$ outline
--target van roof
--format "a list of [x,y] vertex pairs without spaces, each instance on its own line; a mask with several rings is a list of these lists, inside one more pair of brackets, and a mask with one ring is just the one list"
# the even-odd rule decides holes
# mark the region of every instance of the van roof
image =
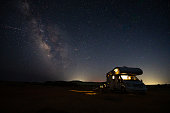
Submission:
[[[111,71],[113,72],[116,74],[124,74],[137,75],[142,75],[143,73],[143,72],[140,68],[136,68],[128,67],[122,66],[124,67],[116,67]],[[116,69],[119,71],[116,73],[115,72],[115,68]]]

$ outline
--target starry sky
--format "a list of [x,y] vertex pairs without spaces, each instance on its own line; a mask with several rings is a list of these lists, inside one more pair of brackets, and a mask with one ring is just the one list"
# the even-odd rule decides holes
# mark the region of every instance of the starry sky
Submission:
[[161,84],[170,83],[170,76],[168,71],[170,70],[170,1],[166,0],[11,0],[1,0],[0,3],[0,70],[0,80],[19,81],[49,81],[64,80],[101,81],[105,81],[106,79],[105,74],[109,71],[118,66],[137,67],[141,68],[144,72],[144,74],[138,77],[146,84]]

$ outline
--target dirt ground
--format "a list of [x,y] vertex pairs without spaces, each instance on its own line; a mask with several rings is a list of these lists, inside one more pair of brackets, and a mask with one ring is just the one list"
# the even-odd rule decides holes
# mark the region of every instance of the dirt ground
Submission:
[[147,94],[143,95],[135,94],[131,94],[109,93],[103,93],[105,94],[98,93],[95,95],[86,95],[85,93],[69,91],[70,90],[75,90],[74,88],[70,87],[48,86],[42,86],[38,85],[32,86],[34,85],[22,86],[10,86],[0,85],[0,113],[166,113],[170,108],[170,89],[154,89],[148,90]]

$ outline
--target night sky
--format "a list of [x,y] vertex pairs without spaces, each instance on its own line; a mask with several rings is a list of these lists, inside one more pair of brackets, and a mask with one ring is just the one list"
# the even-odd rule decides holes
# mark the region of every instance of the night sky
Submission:
[[170,83],[170,73],[169,75],[170,67],[170,1],[166,0],[13,0],[9,1],[5,0],[0,2],[0,80],[17,81],[44,81],[71,80],[94,81],[105,81],[106,77],[105,74],[117,66],[138,67],[145,71],[143,75],[138,77],[146,84],[161,84]]

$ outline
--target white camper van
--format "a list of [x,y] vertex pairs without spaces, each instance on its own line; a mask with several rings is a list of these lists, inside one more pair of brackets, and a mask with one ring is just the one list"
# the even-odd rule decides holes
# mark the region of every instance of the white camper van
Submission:
[[138,75],[142,75],[143,73],[143,71],[139,68],[131,68],[127,67],[123,66],[125,67],[116,67],[111,71],[106,74],[107,81],[106,82],[106,87],[112,90],[118,90],[122,92],[138,92],[145,93],[147,89],[146,88],[145,84],[144,84],[141,79],[140,81],[137,77]]

